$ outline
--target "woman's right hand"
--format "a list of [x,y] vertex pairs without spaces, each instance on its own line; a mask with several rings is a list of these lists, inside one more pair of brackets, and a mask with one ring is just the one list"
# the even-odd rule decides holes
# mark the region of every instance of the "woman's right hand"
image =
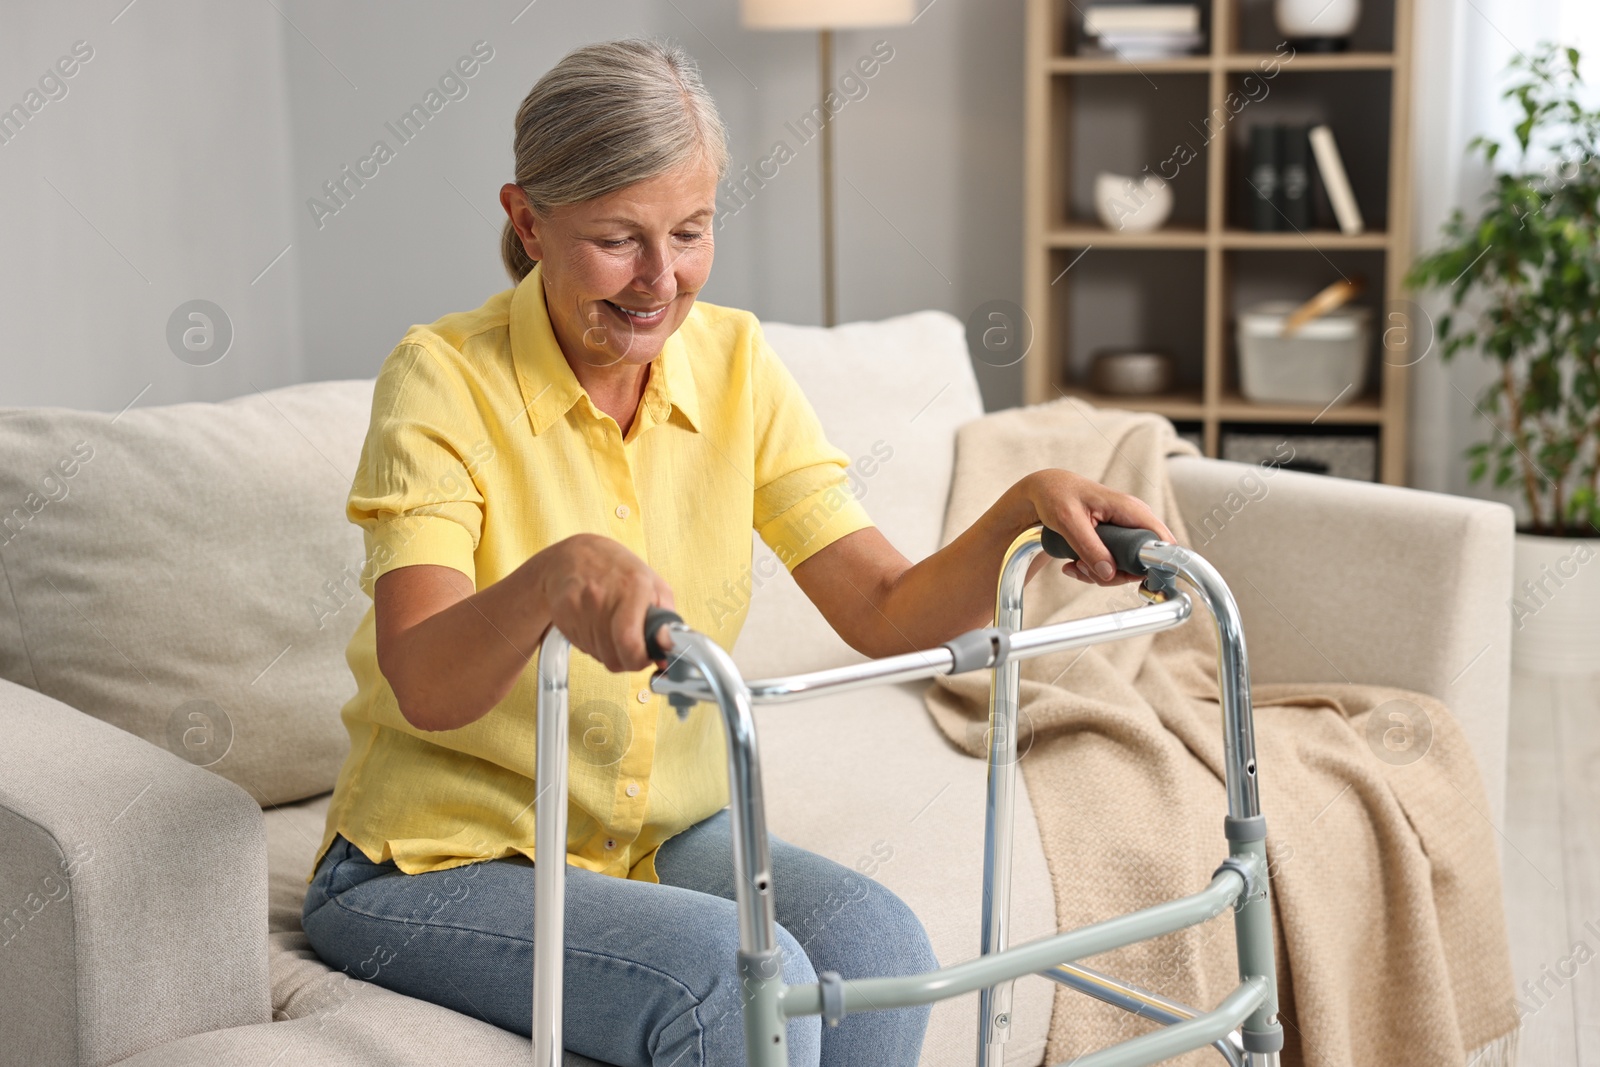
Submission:
[[[574,646],[593,657],[613,672],[642,670],[652,665],[645,649],[643,627],[646,609],[652,605],[673,609],[674,601],[670,587],[654,570],[621,543],[600,535],[580,533],[555,543],[529,559],[530,576],[549,613],[552,623]],[[658,633],[663,648],[671,648],[670,634]]]

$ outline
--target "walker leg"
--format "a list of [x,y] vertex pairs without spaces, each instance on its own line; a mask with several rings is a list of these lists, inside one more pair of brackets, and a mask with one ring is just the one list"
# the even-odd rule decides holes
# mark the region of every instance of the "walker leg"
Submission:
[[534,955],[532,1014],[533,1067],[562,1067],[565,851],[567,832],[568,708],[568,668],[570,645],[566,638],[552,626],[541,645],[538,662],[539,681],[536,711],[536,833]]
[[[1217,636],[1219,696],[1222,705],[1226,788],[1228,807],[1225,828],[1231,857],[1254,856],[1261,871],[1268,871],[1265,820],[1260,811],[1249,669],[1240,615],[1235,600],[1217,571],[1207,562],[1179,546],[1156,544],[1143,549],[1149,564],[1168,567],[1184,578],[1204,601],[1214,621]],[[1241,1043],[1247,1055],[1267,1059],[1247,1059],[1246,1063],[1276,1064],[1284,1039],[1279,1017],[1269,880],[1265,879],[1236,906],[1234,914],[1238,967],[1241,980],[1256,974],[1267,978],[1268,996],[1240,1027]]]
[[[1018,662],[1008,659],[991,672],[988,765],[980,954],[986,955],[1007,949],[1013,838],[1020,674]],[[1013,632],[1022,627],[1023,589],[1030,561],[1041,549],[1042,531],[1036,527],[1019,535],[1009,548],[1001,572],[996,597],[995,628]],[[1011,1030],[1013,982],[1008,981],[980,990],[976,1067],[1003,1067],[1004,1047]]]
[[[1016,749],[1016,666],[1008,663],[995,672],[1011,674],[1009,697],[1003,682],[996,685],[1000,692],[991,700],[989,769],[986,814],[980,954],[994,954],[1008,948],[1008,930]],[[1008,981],[980,990],[977,1067],[1002,1067],[1004,1060],[1004,1043],[1009,1037],[1014,983]]]
[[[673,629],[673,662],[680,660],[697,668],[722,716],[727,747],[736,910],[738,914],[740,941],[738,964],[741,979],[747,1067],[787,1067],[786,1019],[779,1004],[783,989],[781,950],[777,942],[773,880],[759,757],[749,691],[729,655],[706,636],[684,628]],[[654,630],[647,616],[647,633]]]

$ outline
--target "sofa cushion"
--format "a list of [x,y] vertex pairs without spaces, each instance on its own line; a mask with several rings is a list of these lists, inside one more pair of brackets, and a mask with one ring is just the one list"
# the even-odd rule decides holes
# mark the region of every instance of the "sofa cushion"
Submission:
[[[117,1067],[217,1067],[221,1065],[260,1065],[264,1067],[481,1067],[529,1063],[530,1040],[478,1018],[399,994],[367,982],[351,980],[316,963],[321,972],[289,1013],[280,1015],[277,1021],[213,1031],[162,1045],[118,1062]],[[569,1051],[563,1057],[563,1067],[606,1067]]]
[[225,776],[265,805],[291,801],[331,790],[349,742],[337,712],[355,688],[342,651],[368,603],[355,584],[363,553],[362,533],[342,516],[372,401],[370,380],[299,385],[224,401],[129,409],[117,414],[47,408],[0,411],[0,676],[49,695]]
[[[851,323],[830,329],[771,323],[763,326],[766,337],[811,402],[831,442],[851,457],[855,493],[888,540],[915,562],[938,548],[953,465],[956,428],[984,413],[961,322],[945,312],[925,311],[879,321]],[[748,591],[729,591],[750,599],[750,613],[732,655],[750,677],[765,677],[837,665],[860,659],[830,628],[769,549],[756,538]]]

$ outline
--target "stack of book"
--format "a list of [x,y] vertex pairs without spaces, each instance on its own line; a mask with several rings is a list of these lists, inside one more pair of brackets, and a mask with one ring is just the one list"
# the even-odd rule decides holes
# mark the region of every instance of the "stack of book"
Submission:
[[1244,194],[1248,222],[1254,231],[1305,230],[1314,227],[1312,160],[1340,230],[1348,236],[1363,233],[1364,219],[1352,191],[1339,149],[1328,126],[1260,124],[1251,127]]
[[1162,4],[1124,3],[1090,5],[1084,11],[1084,51],[1090,53],[1105,52],[1131,59],[1161,58],[1191,54],[1205,43],[1200,28],[1200,9],[1197,3]]

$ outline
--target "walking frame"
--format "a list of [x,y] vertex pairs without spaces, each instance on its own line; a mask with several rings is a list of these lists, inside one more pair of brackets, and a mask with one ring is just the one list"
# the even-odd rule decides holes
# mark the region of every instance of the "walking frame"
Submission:
[[[1102,525],[1097,530],[1123,572],[1142,576],[1143,605],[1098,616],[1022,630],[1023,588],[1032,558],[1041,550],[1059,559],[1076,558],[1063,536],[1037,525],[1018,536],[1006,553],[998,585],[994,626],[965,633],[937,648],[782,678],[745,683],[727,652],[672,613],[653,608],[644,622],[649,654],[669,665],[650,679],[651,690],[668,696],[682,718],[700,701],[718,705],[726,727],[744,1022],[748,1067],[787,1067],[786,1019],[812,1014],[835,1026],[847,1013],[917,1006],[979,990],[976,1067],[1003,1067],[1015,978],[1036,973],[1163,1026],[1071,1061],[1073,1067],[1143,1067],[1210,1044],[1234,1067],[1277,1067],[1284,1038],[1279,1020],[1264,823],[1259,807],[1248,664],[1237,604],[1211,564],[1149,531]],[[918,976],[850,978],[826,971],[815,984],[784,985],[775,928],[774,891],[752,706],[977,670],[992,669],[980,956]],[[1192,895],[1013,947],[1008,942],[1020,659],[1170,629],[1189,619],[1193,603],[1173,579],[1183,578],[1216,622],[1228,813],[1223,824],[1229,851],[1207,886]],[[1076,964],[1078,960],[1202,923],[1232,907],[1240,982],[1215,1008],[1203,1012]],[[553,627],[544,640],[538,660],[536,841],[566,842],[569,641]],[[565,863],[536,863],[532,1034],[535,1067],[561,1067]],[[662,625],[668,625],[673,645],[670,658],[654,640]]]

